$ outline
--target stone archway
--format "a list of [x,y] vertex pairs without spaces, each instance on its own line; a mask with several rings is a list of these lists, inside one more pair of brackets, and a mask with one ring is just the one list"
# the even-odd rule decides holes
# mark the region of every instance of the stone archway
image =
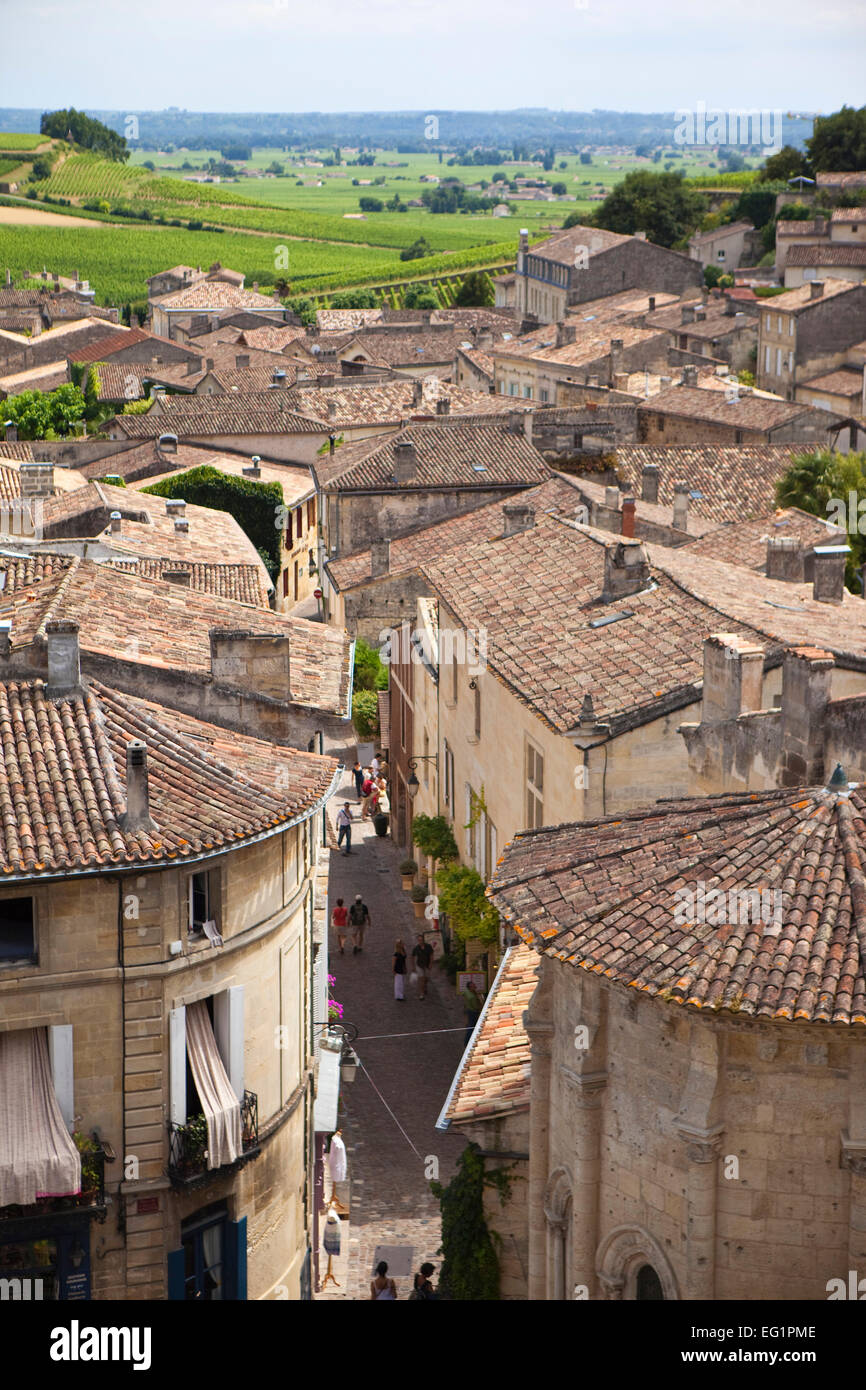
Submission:
[[675,1275],[665,1252],[656,1240],[642,1226],[617,1226],[606,1235],[599,1246],[596,1257],[596,1269],[603,1299],[633,1301],[639,1296],[639,1276],[641,1291],[655,1282],[642,1271],[648,1265],[661,1287],[661,1297],[666,1301],[678,1301],[680,1297]]
[[561,1167],[552,1173],[546,1186],[543,1205],[547,1231],[547,1264],[546,1295],[548,1300],[561,1301],[569,1299],[572,1274],[572,1228],[573,1214],[572,1177],[567,1168]]

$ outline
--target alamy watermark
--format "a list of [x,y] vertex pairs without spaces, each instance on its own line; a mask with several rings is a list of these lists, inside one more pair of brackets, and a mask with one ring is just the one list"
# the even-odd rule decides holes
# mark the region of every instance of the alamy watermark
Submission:
[[410,631],[406,626],[399,628],[382,629],[378,635],[380,660],[385,664],[426,664],[433,667],[437,662],[437,654],[434,642],[438,644],[438,664],[443,667],[453,663],[466,667],[471,675],[483,674],[487,666],[487,628],[439,628],[435,637],[425,629]]
[[781,110],[733,110],[729,111],[707,110],[705,102],[698,101],[694,110],[676,110],[675,117],[674,141],[677,145],[700,146],[759,146],[778,152],[782,147],[782,124],[783,114]]
[[848,491],[847,500],[840,498],[832,498],[828,500],[826,507],[828,522],[839,529],[845,531],[850,535],[866,535],[866,496],[859,498],[857,490],[852,489]]
[[39,498],[15,498],[0,504],[0,534],[11,537],[24,538],[40,542],[43,538],[43,500]]
[[695,889],[682,888],[675,891],[674,921],[678,925],[750,925],[763,924],[766,935],[780,935],[783,916],[783,895],[780,889],[734,888],[727,890],[708,888],[704,882],[699,880]]

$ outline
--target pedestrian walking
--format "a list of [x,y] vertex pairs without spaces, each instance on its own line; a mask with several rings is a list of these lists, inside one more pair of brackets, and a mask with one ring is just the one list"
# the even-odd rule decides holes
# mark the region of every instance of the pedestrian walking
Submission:
[[344,949],[347,932],[348,909],[344,905],[344,899],[338,898],[335,906],[332,912],[332,923],[336,932],[340,954],[344,954]]
[[338,831],[338,850],[345,837],[346,845],[345,855],[351,854],[351,850],[352,816],[349,803],[345,802],[336,819]]
[[371,1300],[380,1301],[396,1301],[396,1287],[393,1279],[387,1278],[388,1264],[384,1261],[380,1261],[376,1268],[376,1276],[371,1282]]
[[417,942],[412,952],[413,962],[413,972],[417,978],[418,998],[425,1000],[430,968],[433,956],[433,947],[426,941],[423,933],[418,933]]
[[425,1262],[420,1268],[419,1272],[414,1276],[413,1291],[409,1296],[409,1301],[434,1301],[438,1298],[430,1277],[434,1272],[435,1266],[429,1262]]
[[393,962],[394,984],[394,996],[396,1001],[404,1001],[405,997],[404,990],[407,956],[406,949],[402,940],[398,938],[395,943]]
[[362,819],[368,818],[372,814],[371,805],[375,784],[373,779],[372,770],[365,768],[365,776],[362,785],[362,794],[361,815]]
[[359,953],[363,948],[364,934],[367,927],[372,925],[369,911],[360,894],[357,894],[352,906],[349,910],[349,920],[352,927],[353,937],[353,955]]
[[371,768],[374,780],[378,780],[380,774],[381,762],[381,755],[378,751],[374,755],[371,761]]
[[462,992],[462,997],[465,1011],[466,1031],[464,1038],[464,1047],[469,1043],[483,1006],[483,999],[473,981],[469,978]]
[[362,797],[362,787],[364,779],[364,771],[360,762],[356,760],[353,766],[352,773],[355,784],[357,799],[360,801]]

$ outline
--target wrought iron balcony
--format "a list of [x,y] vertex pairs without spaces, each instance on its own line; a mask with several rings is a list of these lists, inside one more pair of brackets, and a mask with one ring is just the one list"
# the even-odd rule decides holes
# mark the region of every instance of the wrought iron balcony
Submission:
[[207,1122],[204,1115],[189,1117],[186,1125],[182,1126],[173,1123],[169,1125],[169,1155],[168,1174],[173,1184],[185,1187],[200,1185],[212,1175],[236,1171],[259,1153],[258,1126],[258,1102],[256,1093],[246,1090],[241,1107],[242,1133],[242,1153],[232,1162],[215,1169],[208,1168],[208,1141]]

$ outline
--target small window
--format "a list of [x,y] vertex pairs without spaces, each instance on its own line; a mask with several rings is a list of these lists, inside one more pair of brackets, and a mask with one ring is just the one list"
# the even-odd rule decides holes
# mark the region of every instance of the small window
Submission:
[[532,386],[524,386],[523,390],[523,394],[524,398],[531,399],[532,397]]
[[726,253],[724,249],[719,249],[717,252],[717,261],[725,261],[726,257]]
[[517,387],[515,383],[509,383],[509,395],[514,396],[517,394]]
[[31,896],[0,900],[0,965],[13,962],[37,963],[35,931],[34,900]]
[[307,525],[311,530],[315,523],[315,502],[313,498],[307,501]]
[[526,781],[526,825],[528,829],[538,828],[544,824],[543,804],[544,782],[544,760],[542,754],[531,744],[527,744]]
[[545,388],[540,388],[540,399],[542,403],[547,403],[549,399],[549,391]]
[[219,878],[218,871],[203,871],[191,875],[188,881],[188,932],[191,937],[196,938],[204,935],[204,923],[211,921],[216,922],[219,930],[217,909],[218,905],[218,886]]

